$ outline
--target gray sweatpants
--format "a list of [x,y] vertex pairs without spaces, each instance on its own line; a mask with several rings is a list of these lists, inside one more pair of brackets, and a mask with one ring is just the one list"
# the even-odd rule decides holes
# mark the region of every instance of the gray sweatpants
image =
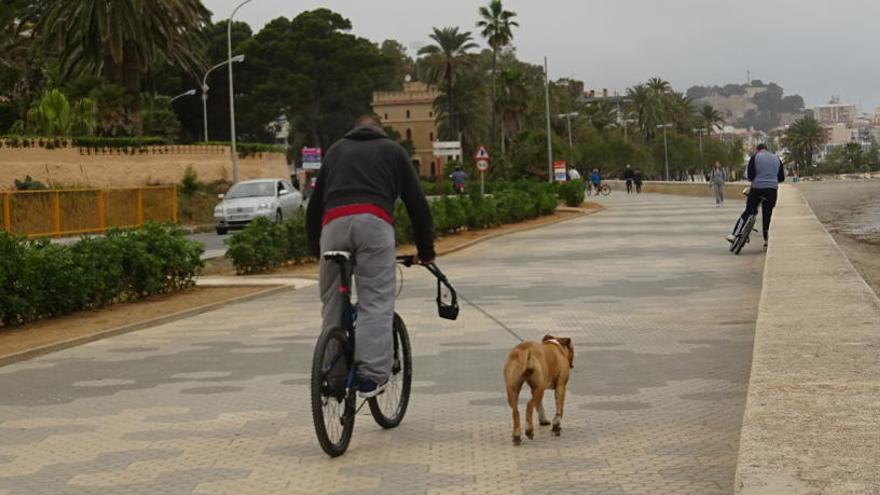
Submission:
[[[395,258],[396,253],[394,228],[387,222],[371,214],[358,214],[335,219],[323,227],[320,240],[321,252],[339,250],[353,252],[355,285],[357,296],[357,322],[355,336],[355,357],[360,377],[378,383],[384,383],[390,375],[393,358],[393,319],[396,283]],[[322,303],[322,328],[325,331],[341,323],[342,297],[338,290],[340,281],[338,265],[321,259],[320,264],[320,288]]]
[[716,204],[720,204],[724,202],[723,192],[724,188],[724,183],[717,183],[713,182],[712,186],[715,194]]

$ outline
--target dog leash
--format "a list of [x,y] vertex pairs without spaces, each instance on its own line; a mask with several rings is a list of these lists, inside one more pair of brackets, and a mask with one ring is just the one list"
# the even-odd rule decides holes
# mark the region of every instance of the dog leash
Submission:
[[511,335],[517,339],[521,342],[525,340],[518,334],[488,312],[475,303],[471,301],[459,293],[458,292],[458,297],[466,303],[476,309],[488,318],[507,331]]

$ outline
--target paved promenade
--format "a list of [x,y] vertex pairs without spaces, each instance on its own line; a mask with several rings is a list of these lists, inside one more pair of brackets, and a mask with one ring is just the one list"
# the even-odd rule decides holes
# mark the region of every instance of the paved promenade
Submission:
[[442,267],[462,292],[530,339],[548,334],[573,337],[577,351],[561,437],[551,437],[548,426],[538,429],[535,439],[513,448],[501,370],[514,338],[466,305],[457,323],[436,318],[433,281],[423,269],[409,268],[398,309],[408,323],[414,347],[415,388],[406,419],[397,430],[383,432],[367,414],[359,416],[350,450],[343,458],[329,460],[315,441],[308,399],[308,372],[319,321],[315,287],[287,292],[0,368],[0,495],[125,494],[413,493],[530,494],[598,493],[609,494],[731,493],[748,381],[764,254],[754,243],[737,258],[728,253],[723,239],[741,203],[716,210],[710,199],[646,195],[636,198],[615,191],[605,212],[552,226],[495,239],[439,260]]

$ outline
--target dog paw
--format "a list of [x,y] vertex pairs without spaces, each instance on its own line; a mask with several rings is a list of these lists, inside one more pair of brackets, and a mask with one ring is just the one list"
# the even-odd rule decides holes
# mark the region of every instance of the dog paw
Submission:
[[534,434],[533,430],[526,430],[525,434],[530,440],[533,439],[534,439]]
[[552,423],[548,420],[540,420],[539,423],[542,426],[546,426],[551,424]]
[[522,442],[521,437],[519,436],[513,436],[513,442],[514,446],[520,446]]

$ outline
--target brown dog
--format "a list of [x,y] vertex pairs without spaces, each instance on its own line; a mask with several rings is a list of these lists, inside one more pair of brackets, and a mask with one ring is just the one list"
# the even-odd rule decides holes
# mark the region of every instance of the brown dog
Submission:
[[551,388],[555,391],[556,413],[554,418],[552,431],[555,436],[560,436],[566,387],[573,366],[574,350],[570,338],[557,338],[545,334],[541,343],[526,341],[516,346],[509,355],[504,368],[504,373],[508,402],[513,411],[513,441],[515,445],[521,445],[520,417],[518,407],[518,399],[523,384],[528,383],[532,392],[532,398],[527,402],[526,417],[526,436],[532,440],[534,434],[533,411],[537,407],[540,425],[549,425],[542,403],[544,391]]

